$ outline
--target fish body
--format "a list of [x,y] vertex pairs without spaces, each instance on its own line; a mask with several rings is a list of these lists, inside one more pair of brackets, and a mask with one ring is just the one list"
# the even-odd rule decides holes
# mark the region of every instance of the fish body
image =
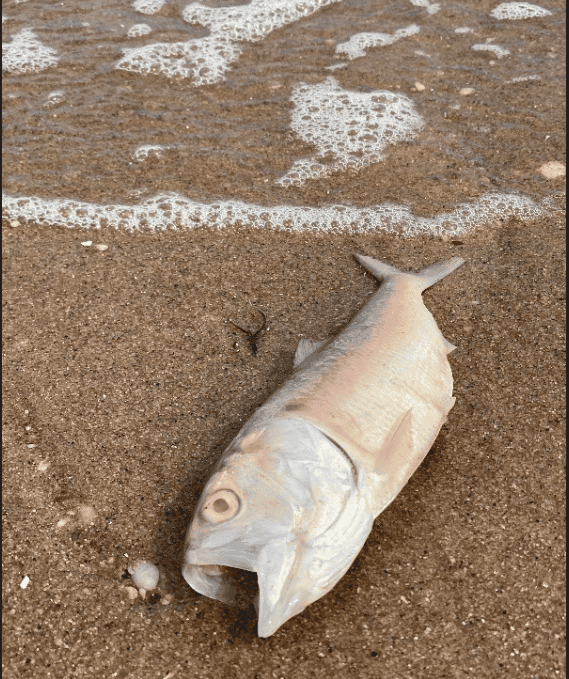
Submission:
[[455,348],[443,337],[433,317],[423,304],[421,292],[460,266],[464,260],[457,258],[433,265],[417,273],[406,273],[370,257],[355,256],[382,284],[354,319],[336,336],[325,342],[302,340],[296,352],[293,376],[250,418],[226,450],[205,487],[188,530],[182,572],[188,583],[198,592],[231,604],[237,594],[226,576],[223,566],[257,572],[259,591],[257,604],[259,636],[271,636],[283,623],[329,591],[346,572],[370,534],[374,519],[390,504],[425,457],[454,403],[452,374],[446,355]]

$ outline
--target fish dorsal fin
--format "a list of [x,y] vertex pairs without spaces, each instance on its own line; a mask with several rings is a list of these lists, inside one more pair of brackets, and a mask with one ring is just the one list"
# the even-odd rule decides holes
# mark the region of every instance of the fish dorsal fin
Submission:
[[312,354],[324,344],[325,344],[326,340],[320,341],[314,341],[307,339],[302,338],[300,341],[296,350],[293,364],[295,368],[299,366],[306,358]]
[[392,476],[400,466],[402,461],[406,461],[410,459],[412,455],[413,445],[413,433],[412,429],[413,417],[413,409],[410,409],[401,417],[396,421],[388,435],[385,445],[376,460],[375,469],[376,473],[383,475]]

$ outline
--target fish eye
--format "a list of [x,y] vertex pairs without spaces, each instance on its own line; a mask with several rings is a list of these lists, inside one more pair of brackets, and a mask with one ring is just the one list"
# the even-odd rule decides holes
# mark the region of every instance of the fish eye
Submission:
[[213,523],[220,523],[231,519],[239,512],[240,506],[240,502],[238,496],[232,491],[228,489],[223,489],[215,492],[208,498],[202,508],[201,512],[204,518]]

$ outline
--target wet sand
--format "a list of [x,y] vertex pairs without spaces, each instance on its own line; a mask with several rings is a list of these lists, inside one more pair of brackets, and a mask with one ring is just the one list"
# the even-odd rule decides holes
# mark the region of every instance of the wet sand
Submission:
[[[562,212],[530,224],[511,219],[455,241],[410,240],[382,234],[362,236],[272,233],[252,230],[199,230],[158,235],[69,231],[3,223],[4,250],[3,369],[3,677],[200,679],[336,677],[349,678],[562,677],[564,673],[564,221]],[[257,639],[255,616],[197,595],[183,581],[179,568],[185,531],[201,489],[219,455],[247,418],[288,375],[299,338],[324,339],[344,326],[377,286],[350,256],[354,250],[413,269],[459,253],[468,263],[424,296],[447,338],[459,347],[451,357],[457,402],[428,457],[396,500],[377,520],[371,536],[349,572],[328,595],[285,624],[271,639]],[[161,570],[160,591],[136,597],[127,569],[139,559],[153,560]],[[246,338],[228,320],[255,330],[260,319],[254,308],[263,310],[269,322],[254,356]],[[109,246],[103,253],[80,244],[87,239]]]

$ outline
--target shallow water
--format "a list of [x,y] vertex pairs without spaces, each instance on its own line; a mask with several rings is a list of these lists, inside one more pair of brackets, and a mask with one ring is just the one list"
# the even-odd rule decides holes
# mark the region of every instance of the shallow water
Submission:
[[[545,0],[524,19],[496,18],[496,2],[325,1],[254,3],[209,2],[205,5],[154,1],[47,2],[14,0],[3,4],[3,191],[11,197],[35,197],[35,204],[7,202],[5,215],[63,224],[71,211],[54,198],[94,203],[94,209],[75,208],[75,225],[108,224],[125,227],[118,216],[101,222],[102,205],[130,206],[173,192],[195,205],[208,207],[211,222],[219,224],[228,216],[210,209],[218,201],[243,201],[259,213],[263,206],[319,207],[340,205],[374,209],[388,203],[426,217],[449,213],[458,204],[474,204],[488,194],[518,194],[538,203],[560,189],[559,180],[547,181],[538,170],[545,161],[564,161],[565,3]],[[164,228],[172,213],[171,205],[160,218],[144,207],[131,217],[151,228]],[[510,214],[528,207],[499,208],[497,200],[478,222]],[[190,224],[191,209],[179,215],[178,226]],[[274,213],[266,221],[268,226],[286,228]],[[325,213],[321,220],[331,223],[335,217]]]

